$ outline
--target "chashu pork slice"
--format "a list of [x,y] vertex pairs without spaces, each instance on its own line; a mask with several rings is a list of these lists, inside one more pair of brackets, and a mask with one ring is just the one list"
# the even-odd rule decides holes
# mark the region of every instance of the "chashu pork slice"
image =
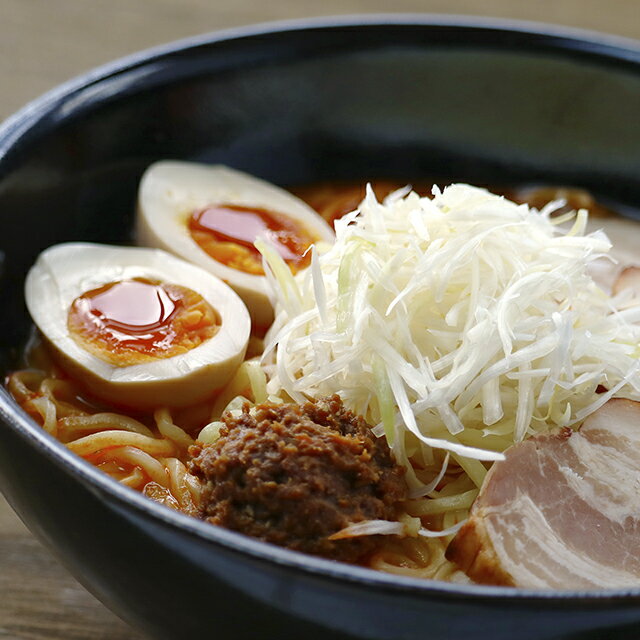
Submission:
[[481,491],[472,508],[470,517],[449,546],[447,557],[455,562],[475,581],[487,584],[508,585],[527,588],[587,589],[640,586],[640,403],[622,399],[612,399],[588,418],[577,433],[568,429],[531,439],[513,446],[506,453],[506,460],[495,463],[487,475]]
[[613,284],[612,289],[612,293],[615,295],[627,290],[630,294],[633,302],[637,303],[638,299],[640,299],[640,267],[635,265],[631,266],[628,266],[622,270]]

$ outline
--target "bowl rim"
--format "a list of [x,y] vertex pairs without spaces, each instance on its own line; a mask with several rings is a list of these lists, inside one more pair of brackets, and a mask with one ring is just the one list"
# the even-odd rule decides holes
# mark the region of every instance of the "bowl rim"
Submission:
[[283,32],[376,28],[385,26],[398,28],[453,29],[517,36],[540,48],[591,55],[620,64],[630,63],[636,69],[640,61],[640,40],[579,28],[534,21],[455,14],[411,13],[379,13],[316,17],[274,21],[229,28],[187,37],[141,50],[105,63],[74,76],[33,99],[0,123],[0,173],[5,156],[21,137],[58,104],[80,91],[103,82],[109,78],[172,55],[218,43],[273,35]]
[[[224,547],[229,551],[246,554],[256,560],[274,564],[320,578],[337,579],[369,589],[430,598],[461,598],[476,602],[490,601],[511,604],[527,601],[562,607],[569,603],[594,607],[599,603],[637,606],[640,596],[640,587],[596,590],[548,590],[461,584],[402,576],[316,557],[276,546],[205,522],[165,507],[120,484],[72,452],[46,432],[17,405],[5,388],[0,387],[0,417],[5,424],[56,465],[118,508],[132,509],[181,533],[197,538],[200,542]],[[455,15],[402,13],[332,16],[271,22],[228,29],[190,37],[140,51],[92,69],[65,82],[32,101],[0,124],[0,181],[3,177],[3,164],[7,156],[42,119],[75,94],[110,78],[187,51],[222,43],[269,36],[275,37],[284,32],[373,28],[454,29],[463,32],[493,33],[504,38],[521,38],[535,48],[566,55],[586,54],[602,61],[629,66],[640,74],[640,42],[619,36],[608,35],[586,30],[534,22]]]

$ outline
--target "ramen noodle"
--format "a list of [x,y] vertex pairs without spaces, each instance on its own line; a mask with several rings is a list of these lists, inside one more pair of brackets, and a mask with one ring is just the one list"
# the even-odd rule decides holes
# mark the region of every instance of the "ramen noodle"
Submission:
[[[145,411],[121,411],[92,397],[79,382],[73,380],[52,360],[45,345],[35,337],[25,355],[26,367],[7,376],[7,387],[20,406],[50,434],[74,452],[119,482],[168,507],[193,516],[200,515],[202,494],[201,482],[188,471],[190,447],[198,440],[216,439],[223,411],[239,411],[243,402],[287,401],[298,394],[296,385],[290,386],[281,378],[277,384],[269,380],[258,360],[264,345],[259,338],[252,336],[245,361],[226,384],[215,396],[182,408],[159,407]],[[445,557],[446,550],[457,529],[466,519],[490,465],[513,441],[505,429],[466,430],[457,436],[460,447],[441,448],[425,446],[414,435],[400,436],[389,422],[383,405],[343,388],[348,405],[376,426],[375,435],[386,436],[396,457],[409,471],[411,497],[403,505],[395,532],[402,535],[380,535],[376,551],[366,559],[367,565],[381,571],[420,578],[466,582],[470,579]],[[327,221],[333,222],[356,207],[363,194],[357,185],[326,184],[297,190]],[[519,191],[508,194],[515,199],[528,198],[543,206],[541,199],[552,200],[558,192]],[[386,181],[373,184],[377,195],[381,200],[403,185]],[[594,204],[587,193],[570,191],[562,194],[571,204]],[[496,455],[478,459],[464,456],[465,451],[489,447]],[[274,369],[267,365],[266,369],[272,379]],[[273,328],[271,338],[283,326]],[[526,425],[518,438],[526,437]],[[514,408],[505,404],[504,412]],[[389,387],[381,395],[392,393]]]

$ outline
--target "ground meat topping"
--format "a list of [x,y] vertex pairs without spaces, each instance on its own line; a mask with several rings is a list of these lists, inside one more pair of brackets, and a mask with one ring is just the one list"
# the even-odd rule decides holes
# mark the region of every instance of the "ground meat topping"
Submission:
[[347,561],[359,561],[377,545],[376,537],[366,536],[352,539],[328,540],[329,536],[355,522],[373,519],[396,519],[396,503],[407,496],[402,468],[393,463],[386,441],[375,438],[364,419],[345,409],[337,395],[330,398],[303,404],[264,404],[251,408],[246,404],[240,416],[225,415],[219,438],[214,445],[193,446],[191,469],[203,482],[203,517],[210,522],[292,549]]

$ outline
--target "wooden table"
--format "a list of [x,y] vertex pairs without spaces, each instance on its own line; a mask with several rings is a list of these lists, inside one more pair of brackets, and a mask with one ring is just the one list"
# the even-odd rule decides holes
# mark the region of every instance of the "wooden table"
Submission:
[[[49,88],[91,67],[140,49],[194,34],[248,23],[320,15],[384,12],[392,6],[395,11],[473,14],[549,22],[597,30],[640,39],[637,0],[482,0],[397,0],[391,5],[385,0],[323,0],[322,4],[311,0],[271,0],[267,3],[254,0],[0,0],[0,119]],[[82,640],[87,639],[130,640],[142,637],[130,629],[87,593],[27,531],[0,496],[0,638]]]

